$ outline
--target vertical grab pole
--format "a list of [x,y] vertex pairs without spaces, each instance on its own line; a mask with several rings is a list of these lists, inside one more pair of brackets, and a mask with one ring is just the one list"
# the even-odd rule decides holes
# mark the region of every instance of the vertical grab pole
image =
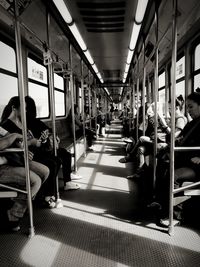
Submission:
[[150,103],[151,103],[150,90],[150,86],[149,75],[147,75],[147,102]]
[[92,108],[91,103],[92,105],[91,100],[91,93],[90,78],[90,72],[88,69],[88,94],[89,102],[88,100],[89,108],[89,124],[90,122],[89,126],[90,124],[90,129],[92,129],[92,125],[91,120],[92,120],[91,115],[91,106]]
[[174,177],[174,154],[175,134],[175,101],[176,81],[176,68],[177,48],[177,20],[176,22],[177,16],[177,0],[173,0],[173,15],[172,36],[172,67],[171,80],[172,84],[171,91],[171,120],[171,129],[170,150],[170,180],[169,201],[169,226],[168,231],[169,235],[173,235],[174,231],[173,218],[173,205]]
[[[52,61],[49,65],[48,63],[48,77],[50,93],[50,106],[51,112],[52,128],[53,140],[54,154],[56,158],[57,156],[57,150],[56,141],[57,143],[56,136],[56,132],[55,117],[56,119],[55,112],[55,101],[54,82],[54,76],[53,65]],[[62,207],[62,203],[60,197],[59,191],[58,174],[56,177],[55,191],[56,195],[56,207],[58,208]],[[50,46],[50,38],[49,34],[50,22],[50,15],[48,11],[47,18],[47,30],[48,46]]]
[[168,107],[169,93],[169,83],[168,78],[167,67],[165,67],[165,116],[167,119],[168,111]]
[[[154,142],[154,151],[153,156],[154,154],[153,161],[153,188],[155,194],[156,176],[156,169],[157,161],[156,157],[157,151],[157,135],[158,119],[158,115],[157,113],[158,109],[157,105],[158,93],[158,47],[157,45],[155,52],[155,67],[154,74],[154,137],[155,135]],[[156,45],[158,42],[158,7],[156,4],[155,11],[155,15],[154,19],[155,27],[155,33]]]
[[145,57],[145,41],[143,41],[143,51],[144,55],[143,60],[143,83],[142,98],[143,114],[143,135],[145,135],[146,122],[145,117],[146,116],[145,111],[145,88],[146,76],[146,72]]
[[[135,127],[135,84],[134,82],[132,88],[133,92],[133,104],[132,102],[133,106],[132,105],[133,108],[133,130]],[[134,79],[132,80],[134,81]]]
[[138,142],[138,128],[139,116],[138,112],[139,114],[139,60],[138,58],[137,67],[137,81],[136,90],[137,94],[136,92],[137,96],[137,110],[136,125],[136,130],[137,128],[136,133],[136,139]]
[[35,231],[33,223],[33,213],[32,200],[30,182],[29,162],[28,155],[27,133],[26,113],[25,108],[25,104],[24,83],[24,78],[23,69],[22,54],[21,37],[20,24],[18,19],[19,13],[18,6],[18,2],[19,1],[15,0],[15,29],[16,51],[17,60],[18,82],[18,87],[20,100],[21,116],[22,123],[23,127],[22,131],[23,135],[24,153],[25,165],[26,181],[27,201],[29,213],[30,228],[29,229],[29,237],[33,237],[35,235]]
[[84,157],[86,157],[86,143],[85,128],[85,119],[84,114],[85,110],[84,112],[85,102],[85,94],[84,85],[83,70],[83,62],[81,59],[81,82],[82,98],[82,113],[83,125],[83,129],[84,145]]
[[97,134],[97,101],[96,86],[96,78],[94,81],[94,93],[95,107],[95,129],[96,141],[98,137]]
[[69,56],[70,72],[70,83],[71,99],[71,107],[72,123],[73,138],[74,154],[74,171],[77,172],[77,163],[76,144],[76,138],[75,127],[75,123],[74,106],[74,87],[73,72],[72,67],[73,63],[72,54],[72,46],[69,42]]

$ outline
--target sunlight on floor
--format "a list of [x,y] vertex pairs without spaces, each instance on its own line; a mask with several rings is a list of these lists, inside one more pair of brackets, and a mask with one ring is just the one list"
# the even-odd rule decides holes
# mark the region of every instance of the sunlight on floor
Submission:
[[78,248],[76,248],[67,244],[62,243],[62,250],[60,246],[60,243],[53,240],[40,235],[36,235],[36,236],[29,240],[28,243],[23,250],[21,254],[22,260],[28,265],[26,266],[49,267],[58,266],[58,262],[57,257],[59,258],[59,265],[62,266],[93,266],[95,262],[99,265],[94,265],[96,266],[123,267],[128,267],[128,265],[123,264],[95,254]]
[[35,266],[40,267],[49,266],[53,266],[54,261],[60,248],[61,243],[57,241],[48,238],[44,236],[36,235],[29,240],[26,245],[22,251],[20,257],[21,255],[22,260],[29,266]]
[[176,227],[175,235],[170,237],[167,233],[160,232],[156,228],[155,224],[150,224],[146,226],[141,226],[139,222],[134,224],[130,223],[132,222],[123,220],[119,221],[117,218],[109,216],[106,210],[69,201],[63,201],[64,208],[58,209],[53,210],[54,213],[71,218],[92,224],[115,230],[133,235],[134,236],[139,236],[145,238],[172,245],[175,245],[182,248],[191,250],[193,251],[200,252],[199,239],[199,235],[191,230],[180,227]]

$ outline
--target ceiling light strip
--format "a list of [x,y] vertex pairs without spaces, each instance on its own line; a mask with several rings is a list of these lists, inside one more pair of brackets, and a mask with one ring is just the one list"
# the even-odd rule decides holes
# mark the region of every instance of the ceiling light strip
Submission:
[[[84,53],[87,59],[92,66],[96,74],[98,73],[98,70],[92,57],[78,29],[76,25],[73,21],[73,19],[64,1],[62,0],[53,0],[54,3],[61,15],[64,20],[68,25],[68,26],[76,40],[79,45]],[[99,72],[99,75],[97,75],[102,83],[104,82]]]
[[[133,24],[132,32],[129,47],[127,59],[124,74],[123,79],[123,83],[125,83],[126,79],[132,59],[134,51],[137,41],[141,27],[141,26],[144,16],[148,2],[148,0],[138,0],[137,8],[136,10],[135,21]],[[128,63],[128,67],[127,65]]]

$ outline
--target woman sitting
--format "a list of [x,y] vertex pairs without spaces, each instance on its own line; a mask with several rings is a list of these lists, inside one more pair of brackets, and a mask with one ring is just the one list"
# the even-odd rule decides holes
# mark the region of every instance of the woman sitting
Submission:
[[[188,112],[192,119],[190,122],[188,122],[177,139],[176,142],[176,146],[193,147],[200,146],[200,93],[194,92],[187,97],[187,106]],[[181,186],[183,182],[188,181],[193,181],[191,182],[199,181],[200,177],[200,150],[192,150],[185,152],[176,152],[175,156],[174,187],[177,188]],[[167,162],[163,168],[163,160],[159,160],[157,168],[156,187],[156,202],[160,203],[159,210],[159,214],[158,221],[159,221],[167,216],[169,204],[168,197],[169,199],[169,166]]]
[[[5,154],[0,154],[0,183],[3,184],[15,187],[22,190],[26,190],[26,172],[24,166],[20,166],[16,163],[10,162],[10,157],[7,159]],[[20,230],[20,224],[19,226],[20,221],[23,217],[27,208],[27,195],[19,192],[16,198],[13,198],[13,205],[7,210],[4,222],[7,230],[18,231]],[[49,171],[47,167],[37,162],[33,161],[29,157],[30,163],[29,161],[30,171],[30,181],[31,195],[33,199],[39,190],[42,184],[47,178],[49,174]],[[10,147],[14,145],[15,146],[20,144],[22,139],[22,135],[17,133],[8,133],[4,128],[0,127],[0,151]],[[14,152],[9,152],[11,156]],[[0,221],[3,222],[3,219]]]
[[47,190],[53,187],[51,185],[53,181],[54,187],[54,194],[55,192],[55,183],[57,174],[62,164],[62,169],[64,185],[64,190],[72,190],[79,189],[80,185],[71,181],[72,180],[81,179],[82,177],[80,175],[73,173],[71,168],[72,156],[65,148],[59,147],[59,139],[57,136],[57,155],[55,158],[53,151],[53,143],[52,132],[50,128],[43,122],[37,117],[36,105],[34,100],[29,96],[25,96],[26,105],[27,123],[28,127],[36,138],[40,139],[41,137],[44,146],[42,146],[34,152],[34,157],[37,161],[42,163],[49,167],[50,171],[50,177],[47,182],[45,186]]

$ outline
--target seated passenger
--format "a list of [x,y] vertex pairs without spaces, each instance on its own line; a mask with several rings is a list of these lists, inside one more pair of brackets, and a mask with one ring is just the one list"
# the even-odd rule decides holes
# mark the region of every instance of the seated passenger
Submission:
[[[181,186],[183,182],[188,181],[193,181],[191,182],[199,181],[200,177],[200,150],[191,150],[193,151],[181,152],[175,152],[175,162],[174,187],[177,188]],[[194,92],[187,97],[187,108],[190,115],[193,121],[188,122],[177,139],[176,146],[193,147],[200,146],[200,93]],[[167,162],[165,162],[165,166],[163,166],[163,160],[159,161],[157,166],[156,189],[156,201],[160,204],[159,217],[158,219],[166,217],[168,212],[169,198],[169,157]]]
[[105,135],[105,131],[103,131],[103,129],[105,126],[105,122],[104,115],[103,115],[101,107],[100,106],[97,110],[97,133],[99,136],[103,136]]
[[55,183],[57,174],[62,164],[62,169],[64,185],[64,190],[69,190],[78,189],[81,187],[76,183],[72,182],[71,180],[79,179],[83,178],[81,176],[72,172],[71,166],[72,156],[65,148],[59,147],[59,144],[57,144],[57,155],[55,158],[53,151],[53,145],[52,132],[50,128],[43,122],[38,118],[36,118],[37,114],[35,102],[30,96],[26,96],[25,101],[26,101],[26,105],[27,123],[28,127],[37,139],[42,139],[42,145],[39,149],[35,150],[34,159],[40,162],[49,167],[50,171],[50,176],[45,185],[45,191],[50,191],[52,187],[51,184],[54,183],[54,190],[53,194],[55,194]]
[[[22,134],[21,109],[20,111],[20,101],[18,96],[16,96],[11,98],[9,102],[4,109],[2,115],[1,119],[1,123],[2,127],[6,129],[8,132],[13,133],[17,133]],[[34,160],[34,162],[38,160],[34,157],[34,153],[43,146],[40,139],[35,138],[30,130],[28,130],[27,135],[29,149],[32,153],[32,156]],[[51,208],[55,207],[56,206],[54,194],[54,188],[56,187],[51,184],[51,190],[49,187],[48,190],[44,191],[44,196],[42,196],[42,199],[44,199],[44,204]],[[45,183],[45,184],[50,181],[51,175],[51,170],[56,167],[56,163],[52,162],[50,173],[50,175]],[[30,161],[30,169],[32,169],[32,161]],[[44,166],[43,164],[40,165]]]
[[[80,116],[78,112],[78,105],[74,105],[74,110],[75,128],[75,134],[77,139],[81,137],[83,134],[83,124],[80,119]],[[92,130],[87,127],[85,127],[85,132],[87,144],[87,149],[89,150],[93,150],[93,141],[95,134]],[[69,122],[72,123],[72,117],[71,110],[70,110],[68,118]],[[72,130],[72,127],[71,128]]]
[[[140,137],[138,142],[135,146],[133,150],[131,152],[129,157],[134,157],[134,153],[139,161],[138,166],[138,167],[135,174],[131,175],[127,177],[128,179],[139,178],[142,173],[143,173],[145,165],[145,156],[153,153],[154,139],[154,132],[150,137],[144,136]],[[166,137],[171,131],[170,127],[167,124],[163,116],[158,113],[157,142],[157,153],[159,154],[161,150],[167,147],[167,142]],[[175,137],[177,136],[184,127],[187,121],[185,116],[181,113],[182,107],[182,102],[177,99],[176,98],[175,123],[175,130],[176,132]]]
[[[11,186],[15,187],[22,190],[26,190],[26,172],[24,167],[15,165],[15,166],[10,165],[9,159],[6,158],[6,154],[0,154],[0,183]],[[7,211],[5,225],[8,230],[16,231],[20,230],[20,224],[19,226],[20,221],[24,215],[27,208],[27,195],[22,193],[18,193],[17,197],[13,199],[13,205]],[[49,171],[47,167],[37,162],[30,160],[29,164],[30,166],[30,185],[32,198],[34,198],[40,188],[42,183],[46,180],[49,174]],[[22,140],[22,135],[15,133],[9,133],[4,129],[0,126],[0,150],[3,150],[15,144]],[[10,155],[14,152],[9,152]],[[3,222],[2,218],[0,222]]]
[[137,136],[140,137],[143,135],[143,127],[145,127],[145,135],[148,136],[152,133],[151,124],[149,123],[148,125],[148,116],[147,111],[150,104],[146,102],[145,105],[145,115],[146,113],[144,124],[143,121],[143,106],[141,106],[139,107],[138,116],[138,128],[136,127],[137,119],[137,113],[136,116],[134,119],[134,123],[135,127],[130,129],[129,138],[126,138],[122,140],[126,143],[127,143],[126,152],[128,153],[133,149],[137,139]]
[[120,115],[119,118],[120,119],[122,120],[123,130],[123,137],[129,137],[129,114],[130,110],[126,105],[125,103],[124,106],[123,110]]

